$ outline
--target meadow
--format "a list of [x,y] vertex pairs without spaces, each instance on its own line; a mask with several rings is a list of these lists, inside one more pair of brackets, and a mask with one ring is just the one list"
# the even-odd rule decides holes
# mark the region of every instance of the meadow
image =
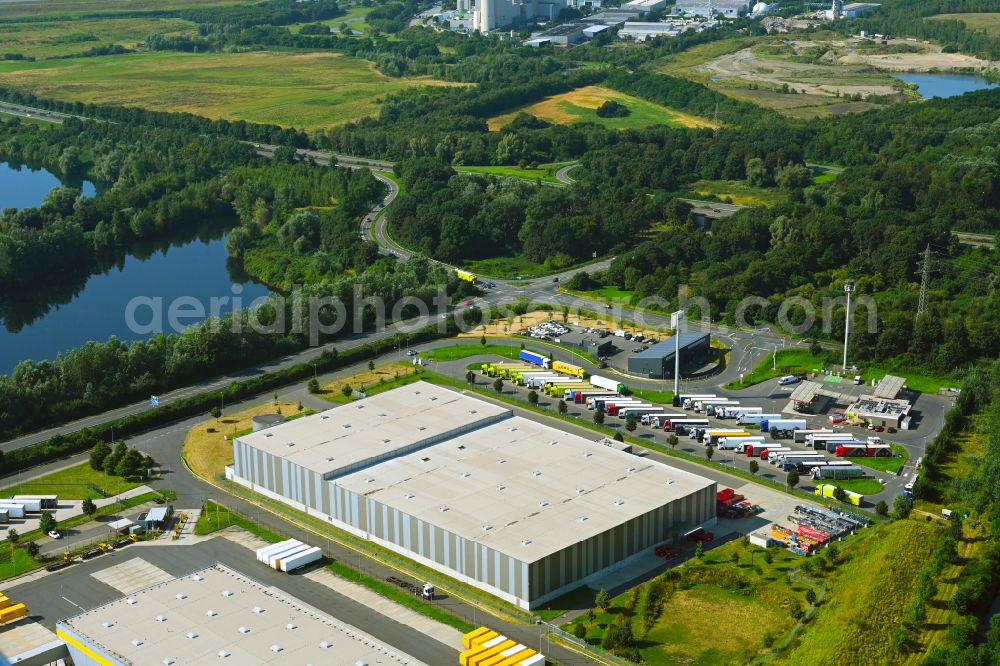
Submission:
[[57,99],[141,107],[154,110],[188,112],[208,117],[292,126],[301,129],[317,129],[338,125],[376,113],[380,99],[390,93],[417,86],[447,84],[426,77],[390,78],[378,73],[368,61],[330,53],[295,54],[264,52],[233,54],[195,54],[156,52],[30,63],[20,62],[0,62],[0,85],[23,89]]
[[787,201],[787,193],[777,188],[750,187],[744,181],[730,180],[699,180],[687,186],[686,188],[700,197],[714,196],[721,200],[738,205],[751,206],[770,206]]
[[511,177],[527,180],[555,183],[561,183],[554,175],[562,165],[541,165],[537,167],[497,166],[461,166],[455,167],[456,171],[462,173],[472,173]]
[[[667,592],[660,616],[645,633],[642,620],[650,583],[641,584],[640,605],[632,622],[643,663],[654,664],[718,664],[751,663],[772,642],[795,624],[794,615],[804,610],[805,585],[790,582],[786,573],[800,565],[802,559],[786,550],[772,549],[770,563],[764,559],[763,550],[737,540],[707,551],[702,560],[693,559],[667,573],[677,576],[672,592]],[[571,631],[576,624],[585,626],[587,642],[599,644],[608,626],[623,611],[630,592],[625,592],[613,599],[607,612],[596,608],[593,621],[583,614],[563,628]]]
[[0,490],[0,496],[7,497],[18,495],[36,495],[55,494],[64,499],[97,499],[108,496],[113,496],[139,486],[144,482],[131,481],[99,471],[93,470],[88,462],[63,469],[29,480],[11,485]]
[[116,13],[127,13],[161,11],[185,8],[235,4],[246,0],[116,0],[110,8],[107,0],[21,0],[10,2],[0,2],[0,20],[16,17],[64,17],[76,19],[91,13],[98,13],[105,15]]
[[[713,127],[711,121],[652,103],[630,95],[599,86],[587,86],[563,94],[551,96],[541,101],[489,119],[488,124],[491,131],[499,130],[513,120],[517,113],[523,112],[553,123],[562,124],[577,122],[595,122],[613,129],[634,129],[656,124],[662,124],[686,127]],[[631,114],[622,118],[603,118],[597,115],[596,109],[607,100],[614,100],[628,107]]]
[[93,49],[116,44],[130,49],[142,43],[148,35],[156,33],[171,35],[194,33],[195,24],[181,19],[149,17],[145,18],[89,19],[85,18],[62,21],[14,22],[0,23],[0,53],[17,53],[38,59],[77,55]]
[[981,31],[992,36],[1000,36],[1000,13],[971,13],[941,14],[929,17],[927,20],[954,20],[964,22],[968,28]]

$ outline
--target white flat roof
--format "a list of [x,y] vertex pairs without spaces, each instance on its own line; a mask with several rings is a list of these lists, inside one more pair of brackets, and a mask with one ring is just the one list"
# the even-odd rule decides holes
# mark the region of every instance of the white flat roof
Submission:
[[[713,481],[651,460],[640,458],[522,417],[512,417],[421,450],[376,464],[337,479],[335,484],[529,563],[711,485]],[[398,394],[396,399],[407,400],[406,394]]]
[[511,410],[441,387],[421,381],[237,438],[240,442],[282,458],[329,478],[341,470],[353,468],[365,461],[389,454],[393,451],[443,436],[448,433],[509,414]]
[[[129,664],[162,664],[171,659],[177,664],[231,663],[242,666],[253,665],[354,664],[362,661],[371,664],[419,664],[416,660],[380,642],[373,637],[259,583],[221,564],[147,588],[59,623]],[[223,662],[222,652],[229,653]]]

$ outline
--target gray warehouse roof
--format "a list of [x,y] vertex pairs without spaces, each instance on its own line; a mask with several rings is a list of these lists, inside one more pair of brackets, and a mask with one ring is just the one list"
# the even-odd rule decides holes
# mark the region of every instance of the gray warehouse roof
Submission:
[[493,421],[511,413],[508,409],[425,382],[418,382],[410,385],[240,437],[238,441],[289,461],[330,478],[377,460],[401,448],[418,447],[423,443],[437,441],[451,433]]
[[403,665],[420,663],[353,627],[305,606],[222,565],[217,565],[189,575],[153,586],[58,623],[125,664],[187,664],[224,663],[244,665],[317,664],[353,664],[358,663]]
[[[671,337],[650,347],[645,351],[634,354],[631,359],[660,359],[666,357],[672,357],[675,351],[675,344],[674,337]],[[705,333],[680,333],[680,349],[682,352],[686,349],[705,340],[709,335]]]
[[[337,485],[507,554],[523,562],[535,561],[715,483],[709,479],[629,454],[524,418],[512,417],[416,452],[388,460],[335,480]],[[397,394],[398,400],[408,400],[406,394]]]

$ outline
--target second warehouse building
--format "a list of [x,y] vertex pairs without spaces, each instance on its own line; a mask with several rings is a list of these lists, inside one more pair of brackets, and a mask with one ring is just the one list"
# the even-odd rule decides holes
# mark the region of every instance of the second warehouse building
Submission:
[[693,528],[715,524],[715,482],[512,414],[509,409],[443,387],[419,382],[234,439],[234,465],[226,470],[230,479],[529,610],[578,586],[581,582],[620,566],[668,540],[676,541]]

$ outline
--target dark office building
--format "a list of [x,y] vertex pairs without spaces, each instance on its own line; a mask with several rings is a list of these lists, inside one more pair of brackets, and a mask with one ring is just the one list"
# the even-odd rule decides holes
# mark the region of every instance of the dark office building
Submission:
[[[630,373],[653,378],[673,378],[674,370],[675,341],[672,337],[654,345],[645,351],[635,354],[628,359],[628,369]],[[708,360],[711,352],[709,333],[681,333],[679,343],[682,367],[694,364],[700,365]]]

